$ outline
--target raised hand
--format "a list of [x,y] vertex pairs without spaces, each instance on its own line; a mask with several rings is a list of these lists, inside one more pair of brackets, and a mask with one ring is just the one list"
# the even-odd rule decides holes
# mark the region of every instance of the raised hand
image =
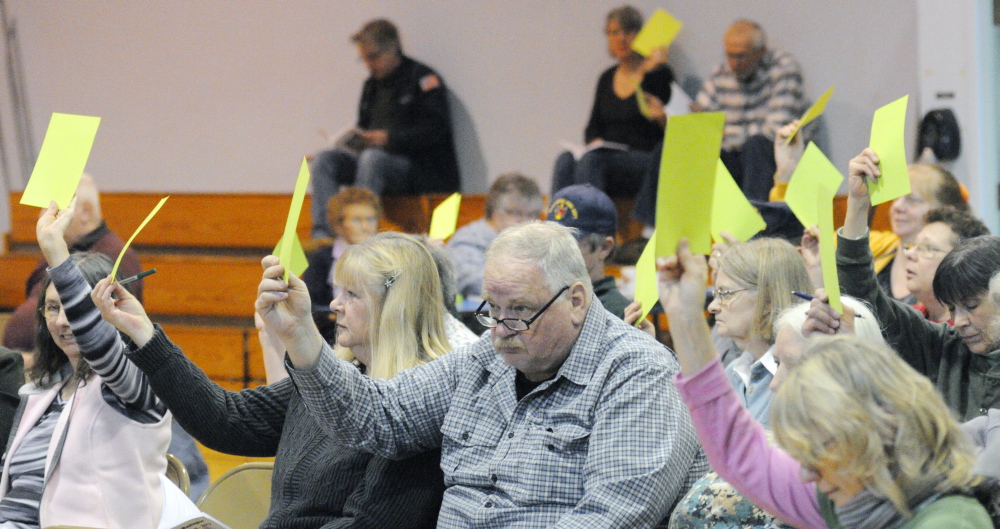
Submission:
[[813,226],[803,232],[801,244],[797,249],[802,257],[812,284],[814,288],[818,289],[824,286],[823,279],[819,243],[819,229],[815,226]]
[[854,326],[855,320],[855,311],[849,306],[844,304],[844,313],[840,314],[831,307],[828,302],[828,297],[824,289],[820,288],[816,290],[807,315],[808,316],[802,327],[802,334],[807,338],[814,334],[840,334],[851,335],[855,334]]
[[866,234],[867,230],[868,213],[871,206],[871,199],[868,184],[868,178],[875,182],[882,175],[878,166],[879,158],[873,150],[867,148],[849,162],[848,173],[848,192],[847,209],[842,233],[846,238],[856,239]]
[[111,278],[103,278],[95,285],[91,293],[92,300],[100,312],[103,319],[111,324],[120,331],[129,336],[137,346],[142,347],[153,337],[155,330],[153,325],[140,302],[127,289],[117,282],[111,283]]
[[[634,325],[642,313],[642,302],[638,300],[635,300],[624,309],[624,322],[630,325]],[[638,328],[655,338],[655,328],[651,322],[647,319],[644,319],[639,323]]]
[[299,368],[314,365],[323,341],[312,319],[310,298],[305,284],[291,272],[287,283],[283,279],[284,269],[276,256],[267,256],[261,261],[264,270],[262,279],[258,287],[258,296],[254,306],[262,321],[267,332],[279,338],[284,344],[294,364]]
[[43,210],[36,224],[36,235],[39,246],[49,266],[54,268],[66,260],[70,256],[68,246],[64,238],[66,231],[71,223],[74,215],[78,198],[74,197],[67,208],[60,211],[55,201],[52,201],[47,209]]
[[801,131],[797,132],[790,143],[786,145],[787,139],[798,126],[799,120],[794,120],[777,131],[774,144],[774,153],[776,165],[776,171],[774,177],[776,183],[783,183],[787,184],[790,180],[804,152],[804,141]]
[[687,239],[682,238],[678,245],[677,255],[658,260],[658,284],[660,301],[669,319],[675,352],[684,375],[691,376],[718,358],[711,339],[710,334],[703,312],[708,271],[704,256],[691,254]]

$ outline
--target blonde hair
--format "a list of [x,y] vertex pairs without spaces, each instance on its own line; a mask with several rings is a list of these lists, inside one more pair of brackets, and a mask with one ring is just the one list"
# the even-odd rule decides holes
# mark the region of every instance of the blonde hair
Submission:
[[762,339],[768,343],[774,343],[775,335],[774,321],[783,310],[796,304],[799,299],[792,295],[792,291],[803,292],[811,292],[812,286],[804,262],[795,248],[785,240],[773,238],[760,238],[749,242],[736,244],[730,247],[721,255],[719,269],[743,287],[756,290],[756,301],[750,335]]
[[[371,356],[368,374],[374,378],[390,378],[401,371],[430,361],[451,349],[446,339],[443,320],[445,313],[437,267],[427,248],[416,238],[410,235],[393,232],[383,232],[347,249],[337,263],[335,269],[335,283],[340,287],[354,290],[368,306],[369,313],[367,333]],[[347,349],[339,346],[334,349],[340,358],[351,361],[355,356]]]
[[975,485],[979,480],[972,472],[974,461],[971,444],[930,381],[904,362],[888,347],[849,335],[812,339],[803,354],[804,361],[791,372],[774,397],[771,420],[778,443],[804,466],[828,465],[836,469],[839,474],[861,480],[876,494],[890,500],[902,514],[910,515],[909,500],[923,490],[945,491]]

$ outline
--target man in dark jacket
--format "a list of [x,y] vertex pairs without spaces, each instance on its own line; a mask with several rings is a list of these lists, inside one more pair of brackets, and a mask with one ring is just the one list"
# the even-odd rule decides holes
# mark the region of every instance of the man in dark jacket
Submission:
[[365,24],[352,38],[370,74],[363,87],[356,129],[339,138],[334,148],[317,154],[312,164],[313,193],[312,212],[314,237],[332,235],[326,220],[326,203],[342,185],[354,185],[367,188],[380,195],[403,195],[458,191],[459,177],[447,100],[447,91],[441,78],[434,70],[404,55],[396,27],[389,20],[378,19]]

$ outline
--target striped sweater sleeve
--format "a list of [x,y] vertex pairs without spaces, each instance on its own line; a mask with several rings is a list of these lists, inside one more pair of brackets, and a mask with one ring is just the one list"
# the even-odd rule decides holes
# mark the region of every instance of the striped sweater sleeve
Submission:
[[72,259],[68,259],[56,267],[47,270],[58,293],[69,323],[82,355],[107,388],[131,411],[142,411],[152,415],[153,420],[160,420],[167,410],[151,389],[144,373],[125,356],[127,346],[115,327],[102,319],[90,296],[92,289]]

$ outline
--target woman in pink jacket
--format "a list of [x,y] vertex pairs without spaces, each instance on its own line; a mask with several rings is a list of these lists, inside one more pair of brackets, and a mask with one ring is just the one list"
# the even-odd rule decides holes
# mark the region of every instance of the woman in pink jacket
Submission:
[[[850,337],[823,338],[811,342],[779,388],[772,406],[772,425],[782,450],[768,445],[763,429],[740,404],[718,359],[701,309],[708,270],[703,256],[691,254],[686,241],[680,242],[677,255],[659,263],[659,298],[671,322],[671,332],[681,368],[677,383],[713,469],[757,505],[794,526],[804,528],[924,528],[948,526],[953,529],[986,529],[993,527],[988,514],[978,501],[968,495],[980,479],[972,473],[974,460],[969,443],[930,382],[899,359],[891,350]],[[850,324],[854,314],[848,310],[847,320]]]

